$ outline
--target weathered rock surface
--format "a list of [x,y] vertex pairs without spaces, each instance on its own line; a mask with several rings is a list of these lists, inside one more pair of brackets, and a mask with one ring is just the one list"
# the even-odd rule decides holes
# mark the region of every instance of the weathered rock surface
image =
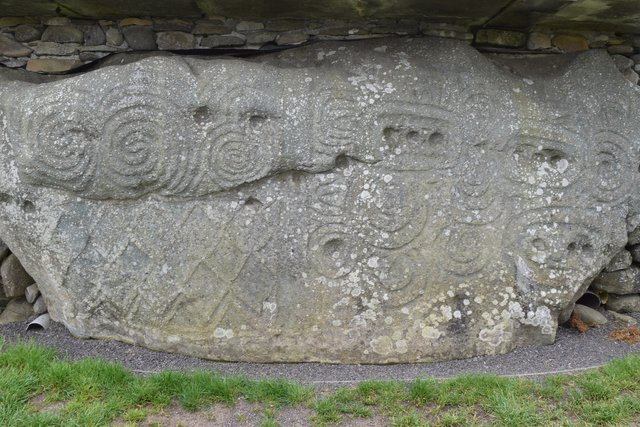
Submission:
[[69,59],[65,58],[61,59],[53,58],[47,58],[43,59],[29,59],[25,68],[29,71],[39,73],[63,73],[74,69],[82,65],[82,62],[76,59]]
[[41,37],[42,31],[40,28],[33,26],[24,24],[26,25],[21,25],[15,28],[14,34],[16,41],[23,42],[29,42],[37,40]]
[[637,321],[634,317],[619,313],[615,311],[609,310],[608,311],[608,312],[611,316],[615,322],[626,324],[631,326],[632,325],[636,325]]
[[4,242],[0,241],[0,264],[9,256],[10,252],[9,248],[8,247]]
[[235,35],[209,36],[203,38],[201,42],[201,46],[211,48],[229,46],[241,46],[245,44],[245,38],[241,35],[235,32]]
[[137,50],[153,50],[157,49],[156,38],[155,34],[150,27],[136,26],[126,26],[122,31],[124,38],[132,49]]
[[29,56],[33,50],[29,48],[16,41],[11,39],[4,35],[0,35],[0,55],[13,58],[20,57]]
[[10,300],[7,305],[4,309],[0,314],[0,325],[20,321],[24,321],[28,319],[34,315],[33,309],[29,303],[22,297]]
[[598,311],[594,309],[580,304],[576,304],[574,308],[574,313],[576,313],[583,322],[589,326],[598,326],[606,324],[608,322],[605,316]]
[[67,43],[82,43],[84,40],[84,36],[83,32],[79,29],[75,27],[66,25],[60,26],[48,26],[44,31],[42,35],[42,41],[46,42]]
[[640,245],[635,245],[637,246],[633,246],[629,251],[632,257],[632,260],[638,263],[640,263]]
[[611,310],[622,313],[640,312],[640,295],[636,294],[630,295],[620,295],[610,294],[606,305],[609,310]]
[[640,140],[639,101],[604,51],[564,57],[504,60],[509,67],[498,66],[462,42],[442,40],[377,40],[355,43],[327,43],[244,60],[153,57],[48,83],[35,84],[5,79],[0,97],[0,235],[37,281],[53,319],[63,322],[76,336],[114,338],[155,348],[217,359],[263,361],[319,361],[384,363],[426,361],[505,352],[519,346],[553,342],[559,313],[568,308],[627,242],[627,217],[640,212],[633,190],[637,188]]
[[23,296],[26,288],[34,282],[32,278],[25,270],[16,256],[11,254],[3,261],[0,267],[0,279],[1,277],[4,295],[11,298],[16,297]]
[[188,33],[176,31],[169,31],[167,32],[162,32],[157,34],[157,42],[159,50],[167,50],[190,49],[194,48],[195,44],[195,39],[193,35]]
[[43,297],[41,296],[36,299],[36,300],[33,304],[32,308],[35,315],[39,315],[47,312],[47,306],[45,301]]
[[616,294],[625,294],[640,293],[640,267],[636,266],[632,266],[627,269],[613,272],[604,272],[599,275],[592,284],[592,288],[594,289]]
[[34,283],[26,288],[25,291],[25,296],[26,300],[30,303],[33,304],[40,294],[39,288],[38,288],[37,284]]
[[626,269],[631,266],[633,261],[632,257],[632,253],[626,250],[622,250],[616,255],[612,259],[605,269],[606,272],[612,272]]

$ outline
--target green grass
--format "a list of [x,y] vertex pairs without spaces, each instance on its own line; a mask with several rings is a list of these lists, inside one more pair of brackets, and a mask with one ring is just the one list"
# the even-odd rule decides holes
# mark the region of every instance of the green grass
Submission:
[[3,345],[0,337],[0,426],[106,426],[118,422],[123,425],[134,426],[147,421],[150,414],[158,414],[176,404],[190,412],[203,411],[217,403],[233,407],[241,399],[261,411],[259,426],[278,426],[278,413],[285,408],[303,409],[310,415],[306,421],[316,426],[340,425],[354,419],[376,419],[377,423],[399,427],[428,426],[626,426],[640,421],[640,356],[636,355],[613,361],[602,368],[570,376],[551,376],[539,381],[504,378],[487,375],[465,375],[448,380],[417,379],[408,384],[391,381],[364,381],[352,387],[344,387],[319,395],[314,388],[282,380],[255,381],[239,376],[224,376],[208,372],[179,372],[169,371],[147,376],[134,375],[118,364],[98,359],[86,359],[75,362],[61,359],[50,349],[30,343]]

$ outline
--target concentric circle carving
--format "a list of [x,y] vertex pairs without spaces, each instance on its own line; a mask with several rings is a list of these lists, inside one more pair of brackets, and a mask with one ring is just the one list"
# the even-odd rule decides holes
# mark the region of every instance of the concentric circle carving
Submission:
[[386,296],[387,304],[391,306],[399,306],[407,304],[422,295],[428,286],[427,279],[424,273],[427,270],[423,264],[424,260],[420,261],[413,256],[410,252],[395,252],[380,258],[376,272],[379,281],[383,288],[383,292]]
[[347,227],[342,224],[333,223],[321,226],[312,233],[309,239],[308,246],[311,261],[316,270],[322,275],[326,277],[335,279],[345,276],[351,272],[356,262],[356,258],[353,237],[348,231]]
[[[49,185],[76,191],[82,191],[88,186],[94,176],[96,161],[94,152],[99,133],[91,123],[83,120],[83,115],[71,106],[79,105],[81,94],[71,93],[63,100],[53,96],[44,95],[34,102],[35,106],[23,123],[23,136],[28,143],[22,147],[23,152],[19,154],[18,161],[23,167],[23,171],[29,180],[35,183]],[[75,102],[68,98],[75,98]]]
[[592,183],[591,188],[595,197],[598,201],[605,202],[614,203],[629,195],[629,185],[631,181],[628,177],[633,173],[627,149],[631,146],[631,142],[617,133],[607,131],[598,133],[594,137],[594,149],[590,161],[590,167],[592,171]]
[[208,135],[210,146],[208,162],[211,176],[215,183],[223,188],[229,188],[259,179],[267,175],[274,163],[275,152],[268,142],[254,137],[248,132],[239,127],[227,125],[217,128]]
[[119,110],[110,116],[105,124],[104,131],[105,155],[103,160],[106,174],[120,187],[132,189],[160,184],[167,169],[166,163],[169,159],[165,148],[167,143],[165,129],[167,121],[164,112],[147,105],[137,105]]

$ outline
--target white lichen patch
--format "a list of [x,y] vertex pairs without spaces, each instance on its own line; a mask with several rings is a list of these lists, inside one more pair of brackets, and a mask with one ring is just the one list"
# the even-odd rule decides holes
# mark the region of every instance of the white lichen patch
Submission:
[[379,337],[372,340],[370,344],[373,351],[374,352],[381,355],[387,355],[393,352],[394,346],[393,340],[388,336],[384,335]]
[[223,338],[230,339],[234,337],[234,331],[230,329],[226,329],[219,327],[214,330],[213,336],[216,338]]
[[553,334],[555,330],[555,322],[548,307],[542,306],[537,307],[535,311],[530,310],[525,314],[521,306],[518,302],[510,302],[509,307],[509,311],[510,317],[518,321],[523,324],[538,327],[541,329],[541,333],[547,335]]
[[402,354],[406,353],[408,350],[408,344],[406,340],[402,339],[401,339],[395,342],[395,348],[397,353]]
[[509,343],[512,338],[512,334],[510,326],[507,320],[501,323],[496,325],[492,328],[488,329],[482,329],[478,336],[479,340],[488,344],[493,347],[497,347],[504,343]]
[[422,337],[429,340],[436,340],[441,337],[442,333],[437,329],[431,326],[426,326],[422,328],[421,333]]

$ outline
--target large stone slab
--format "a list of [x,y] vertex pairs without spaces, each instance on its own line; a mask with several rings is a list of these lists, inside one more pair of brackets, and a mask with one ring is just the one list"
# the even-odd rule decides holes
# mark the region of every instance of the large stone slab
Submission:
[[506,352],[518,346],[553,342],[559,314],[567,311],[595,277],[627,243],[627,217],[639,213],[637,197],[639,150],[638,98],[603,51],[570,56],[505,60],[497,64],[464,44],[448,40],[399,39],[320,44],[248,60],[152,57],[129,63],[117,57],[106,68],[40,85],[4,78],[1,95],[0,235],[38,283],[53,319],[63,322],[76,336],[112,338],[160,349],[225,360],[393,363],[438,360]]

